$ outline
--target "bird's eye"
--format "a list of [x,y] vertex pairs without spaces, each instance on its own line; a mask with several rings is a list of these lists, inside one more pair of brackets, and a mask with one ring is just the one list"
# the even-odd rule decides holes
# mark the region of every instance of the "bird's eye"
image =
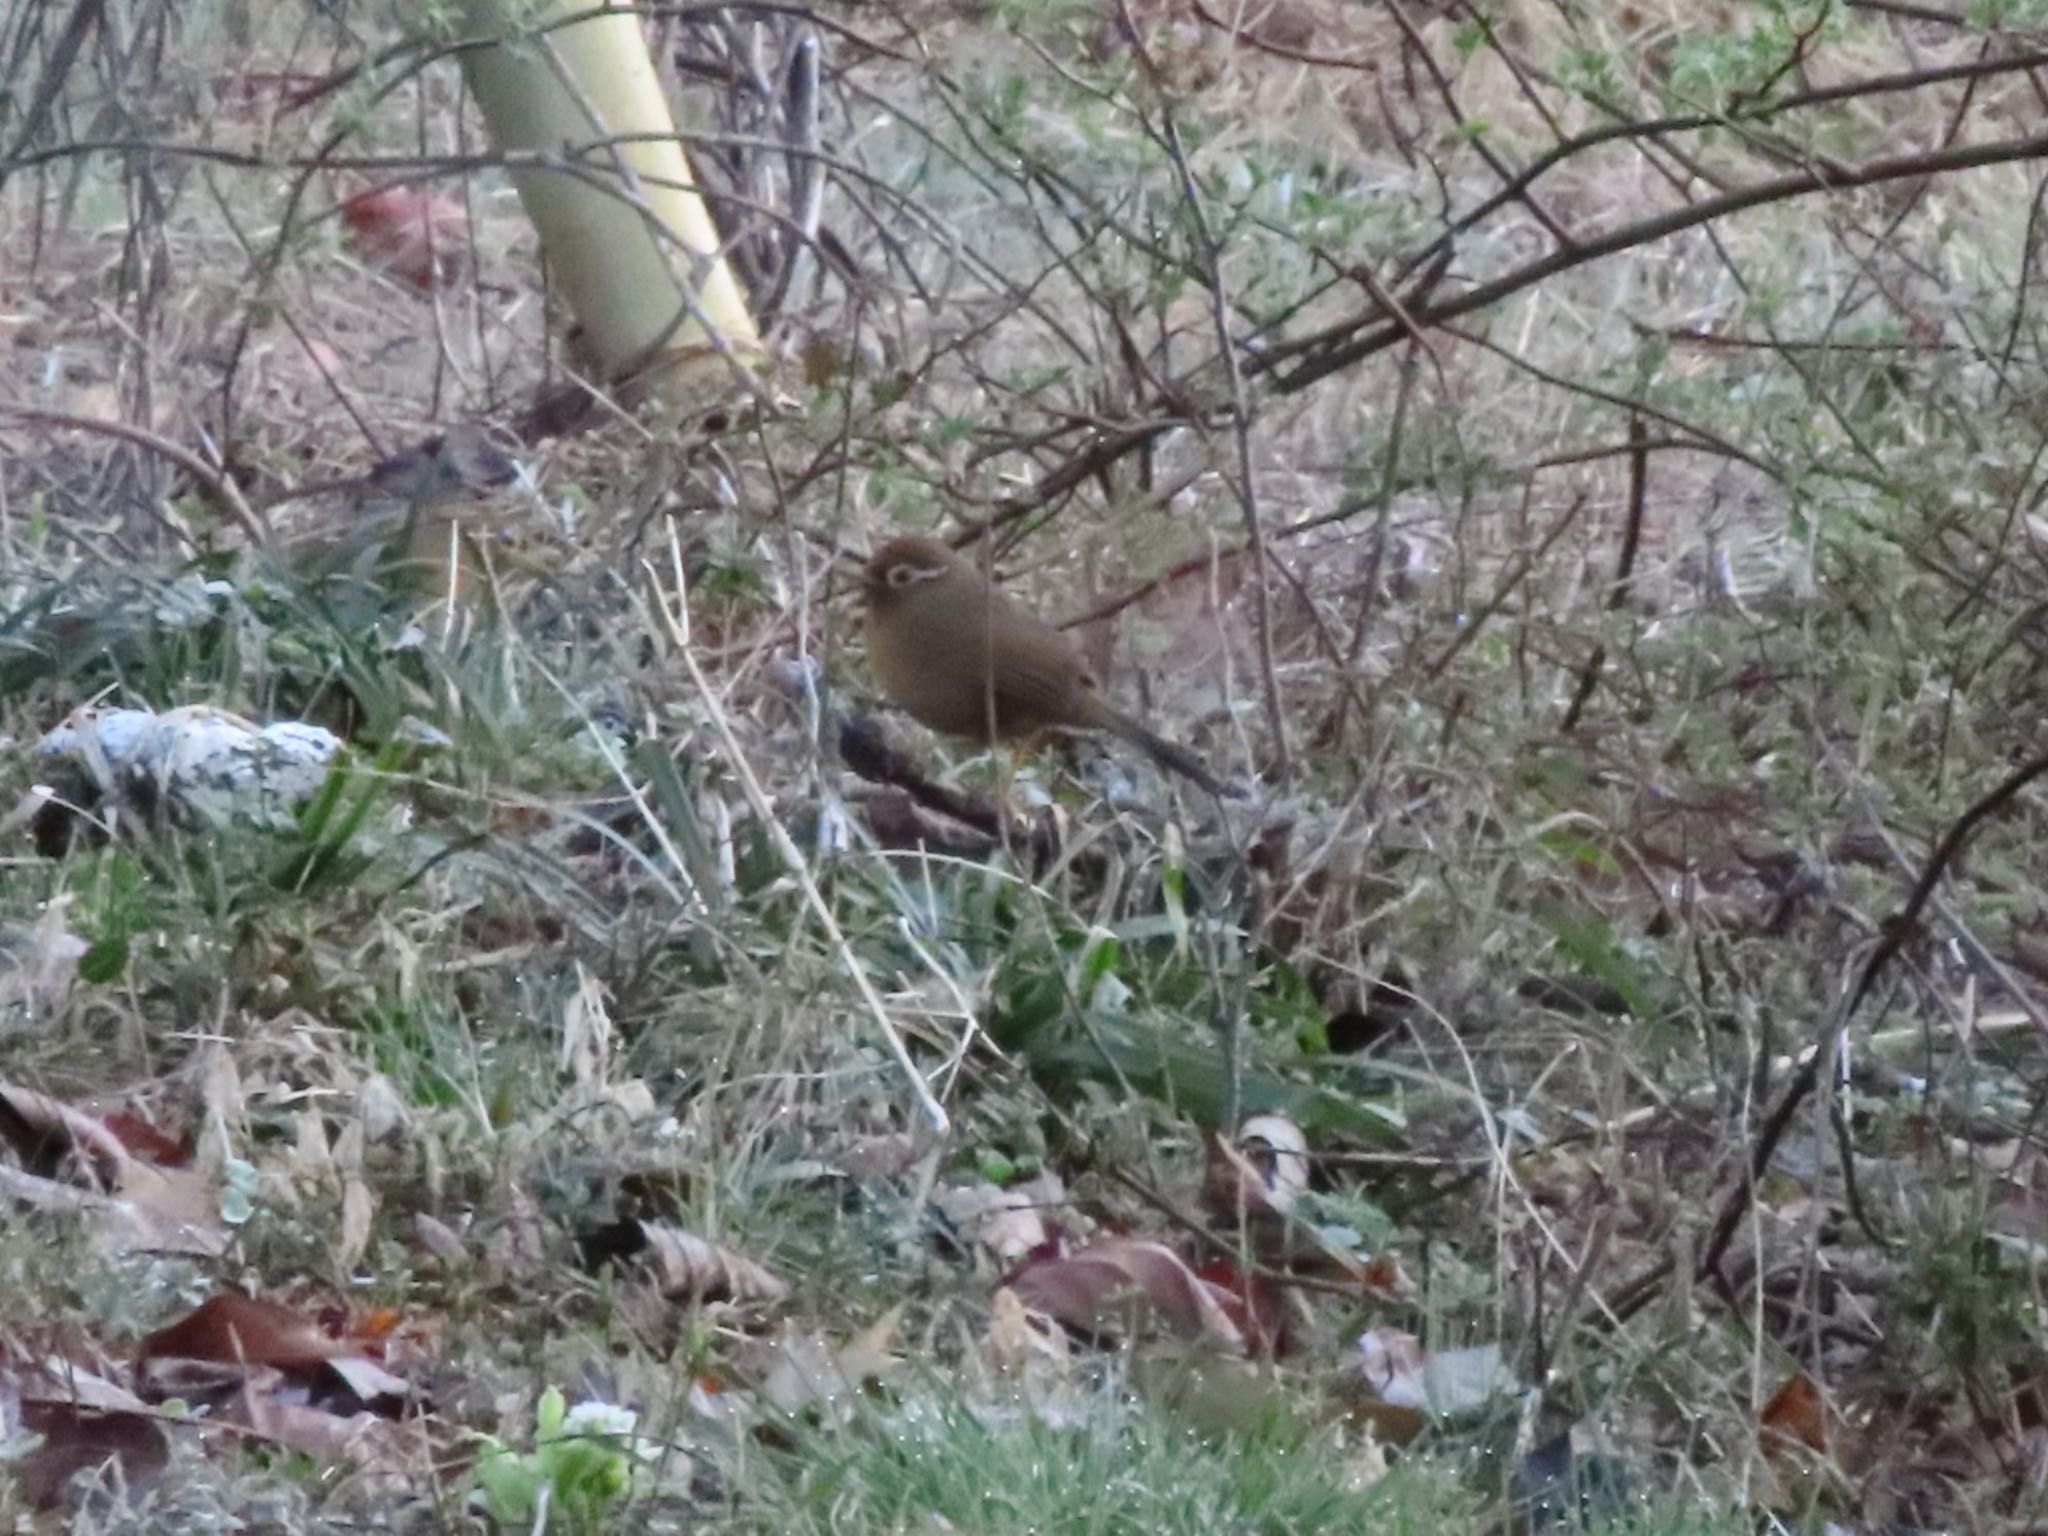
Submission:
[[921,572],[915,566],[905,563],[900,563],[890,567],[887,574],[887,583],[893,588],[901,588],[909,586],[919,579]]

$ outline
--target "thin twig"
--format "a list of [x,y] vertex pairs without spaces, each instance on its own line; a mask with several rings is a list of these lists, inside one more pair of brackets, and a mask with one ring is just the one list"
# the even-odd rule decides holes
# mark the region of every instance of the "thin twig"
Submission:
[[1254,619],[1261,687],[1276,776],[1284,781],[1291,775],[1292,759],[1274,660],[1268,552],[1258,501],[1251,441],[1251,417],[1237,346],[1230,332],[1228,299],[1222,267],[1222,249],[1211,228],[1174,118],[1162,108],[1163,142],[1180,183],[1206,268],[1211,316],[1228,383],[1237,463],[1238,497],[1255,566]]
[[119,439],[157,454],[181,468],[211,502],[228,512],[258,546],[267,548],[273,543],[266,523],[256,514],[228,472],[209,464],[194,452],[139,425],[115,419],[88,417],[0,401],[0,411],[17,419],[49,427],[82,431]]
[[[1619,611],[1626,603],[1641,536],[1645,509],[1647,469],[1647,432],[1641,416],[1632,416],[1629,423],[1630,455],[1628,516],[1606,607],[1610,613]],[[1599,681],[1607,656],[1606,643],[1600,640],[1593,648],[1559,728],[1562,733],[1572,732]]]
[[1902,908],[1885,923],[1882,936],[1863,966],[1843,1006],[1831,1014],[1788,1087],[1759,1132],[1748,1160],[1747,1173],[1730,1191],[1696,1267],[1696,1279],[1716,1275],[1735,1232],[1754,1197],[1755,1188],[1801,1104],[1816,1086],[1828,1055],[1824,1047],[1851,1019],[1882,973],[1917,930],[1920,916],[1934,895],[1940,879],[1977,827],[2016,797],[2028,784],[2048,773],[2048,752],[2042,753],[2019,768],[1967,810],[1944,834]]

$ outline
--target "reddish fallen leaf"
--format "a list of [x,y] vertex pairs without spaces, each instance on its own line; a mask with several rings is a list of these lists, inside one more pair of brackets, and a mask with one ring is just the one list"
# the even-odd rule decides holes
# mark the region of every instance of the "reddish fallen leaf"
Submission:
[[1289,1328],[1284,1292],[1274,1279],[1256,1271],[1247,1274],[1228,1258],[1214,1258],[1195,1268],[1195,1274],[1212,1288],[1221,1304],[1244,1337],[1251,1354],[1275,1359],[1292,1351],[1293,1343]]
[[184,1318],[142,1340],[137,1353],[138,1364],[159,1357],[275,1366],[284,1370],[305,1370],[354,1351],[350,1343],[332,1335],[290,1307],[235,1292],[224,1292],[213,1297]]
[[189,1144],[171,1137],[134,1112],[126,1109],[111,1112],[101,1117],[106,1129],[134,1156],[164,1167],[181,1167],[189,1164],[191,1153]]
[[1223,1293],[1197,1276],[1181,1258],[1163,1243],[1127,1238],[1110,1238],[1063,1256],[1055,1255],[1028,1261],[1004,1281],[1026,1305],[1078,1330],[1093,1333],[1150,1316],[1184,1337],[1205,1337],[1231,1350],[1244,1350],[1246,1336],[1231,1316]]
[[1405,1302],[1413,1297],[1414,1287],[1400,1267],[1398,1259],[1391,1255],[1383,1254],[1364,1261],[1359,1276],[1360,1282],[1367,1295],[1388,1301]]
[[1823,1397],[1811,1377],[1802,1371],[1796,1373],[1775,1393],[1758,1416],[1766,1449],[1780,1449],[1795,1445],[1822,1455],[1828,1454],[1830,1441],[1828,1415]]
[[469,222],[463,205],[454,199],[400,186],[357,193],[344,203],[340,214],[352,247],[366,264],[424,292],[452,282],[469,247]]
[[1801,1370],[1785,1382],[1759,1413],[1758,1442],[1763,1454],[1755,1487],[1759,1501],[1780,1510],[1799,1507],[1811,1499],[1816,1479],[1847,1490],[1863,1453],[1859,1434],[1813,1378]]

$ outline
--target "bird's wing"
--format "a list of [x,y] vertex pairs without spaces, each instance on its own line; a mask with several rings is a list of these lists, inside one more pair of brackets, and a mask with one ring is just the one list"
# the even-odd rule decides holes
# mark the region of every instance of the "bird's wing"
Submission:
[[[1049,629],[1010,632],[1005,638],[1004,654],[995,659],[993,688],[998,718],[1014,728],[1033,729],[1053,725],[1103,729],[1109,722],[1091,717],[1095,685],[1077,651],[1063,634]],[[1073,686],[1076,676],[1086,679],[1085,689]]]

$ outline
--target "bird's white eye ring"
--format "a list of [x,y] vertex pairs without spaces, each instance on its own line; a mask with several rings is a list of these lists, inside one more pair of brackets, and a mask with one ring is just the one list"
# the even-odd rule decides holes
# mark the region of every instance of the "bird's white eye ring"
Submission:
[[900,563],[890,567],[887,573],[887,584],[893,588],[907,587],[922,578],[924,574],[918,567],[907,563]]

